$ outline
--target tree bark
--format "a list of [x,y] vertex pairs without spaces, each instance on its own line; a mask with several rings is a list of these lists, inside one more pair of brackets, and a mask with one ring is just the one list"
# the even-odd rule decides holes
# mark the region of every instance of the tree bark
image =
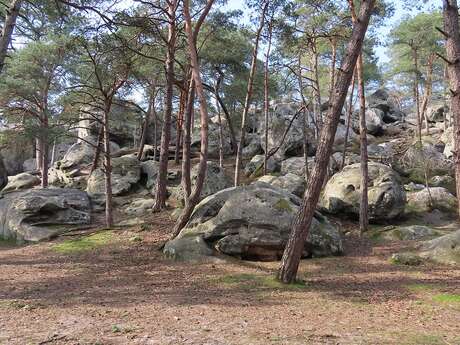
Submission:
[[[457,195],[460,195],[460,110],[460,45],[459,14],[457,0],[443,0],[443,8],[444,28],[443,30],[446,36],[446,48],[447,58],[450,62],[448,65],[448,69],[451,97],[451,111],[453,118],[453,126],[455,148],[454,149],[454,159],[456,171],[456,187]],[[460,216],[460,203],[458,211]]]
[[219,103],[217,99],[216,100],[216,107],[218,120],[219,132],[219,167],[222,169],[224,166],[224,137],[222,120],[221,115],[221,111]]
[[170,0],[168,3],[168,43],[165,66],[166,72],[166,84],[165,107],[162,131],[161,139],[159,171],[157,179],[155,195],[155,203],[153,207],[153,212],[158,212],[166,207],[167,189],[167,178],[169,154],[169,148],[171,132],[171,124],[173,92],[174,74],[174,67],[176,43],[176,14],[177,0]]
[[360,159],[361,181],[360,185],[361,190],[359,218],[360,228],[360,233],[362,234],[368,230],[369,223],[368,210],[368,162],[367,139],[366,113],[365,89],[363,71],[363,61],[362,54],[359,55],[357,65],[357,74],[359,83],[358,86],[358,90],[360,102],[360,112],[359,116],[360,122]]
[[254,49],[253,50],[252,59],[246,95],[244,108],[242,116],[241,125],[241,134],[237,152],[235,168],[235,174],[234,185],[237,186],[240,184],[240,179],[242,164],[242,157],[243,147],[245,143],[246,126],[247,118],[251,101],[253,91],[253,87],[255,75],[257,64],[257,57],[259,45],[260,37],[264,26],[266,13],[268,9],[269,0],[265,0],[258,28],[256,33]]
[[103,143],[104,139],[104,127],[103,123],[101,127],[99,130],[97,141],[95,149],[95,152],[93,160],[90,171],[90,175],[97,169],[99,161]]
[[0,40],[0,73],[2,72],[5,64],[5,60],[7,55],[8,48],[11,42],[17,18],[19,14],[20,8],[23,0],[13,0],[6,11],[6,15],[1,35]]
[[[173,230],[173,238],[176,237],[188,221],[196,205],[198,204],[205,179],[207,170],[208,142],[208,117],[207,102],[201,77],[196,44],[197,30],[193,31],[192,27],[192,23],[189,6],[189,0],[183,0],[183,10],[185,22],[185,28],[192,71],[192,77],[195,83],[195,87],[199,102],[201,129],[201,136],[200,159],[198,171],[194,189],[190,196],[186,197],[184,210],[178,219]],[[207,8],[208,13],[215,0],[208,0],[206,9]],[[207,11],[199,18],[204,21]]]
[[179,164],[180,158],[180,150],[182,139],[182,133],[184,117],[184,111],[185,113],[187,91],[185,90],[181,90],[180,95],[180,102],[178,116],[176,122],[176,133],[175,154],[175,164]]
[[153,89],[151,94],[149,98],[149,103],[147,113],[145,114],[145,118],[144,122],[140,141],[137,156],[138,160],[142,159],[144,149],[146,140],[150,125],[152,116],[154,112],[153,107],[154,107],[155,95],[155,90]]
[[186,197],[189,197],[191,193],[191,147],[192,115],[194,110],[195,94],[195,82],[192,76],[189,85],[187,101],[185,117],[184,130],[183,150],[182,167],[182,181],[181,181]]
[[343,106],[352,77],[358,57],[361,51],[363,42],[375,0],[363,0],[361,4],[360,14],[356,22],[353,26],[352,34],[338,75],[334,93],[333,101],[329,109],[321,134],[316,157],[316,162],[310,178],[302,204],[299,211],[294,220],[292,227],[293,229],[285,249],[278,274],[278,279],[284,283],[292,283],[296,277],[306,238],[307,238],[326,173],[331,153],[335,135]]
[[111,105],[111,100],[106,100],[104,105],[103,126],[104,148],[104,165],[105,187],[105,192],[106,202],[105,213],[106,227],[110,229],[113,225],[112,195],[112,173],[111,154],[110,149],[109,120],[109,116]]
[[436,55],[435,54],[431,54],[428,59],[427,68],[427,75],[425,83],[425,91],[422,102],[421,107],[421,118],[424,119],[427,132],[428,136],[430,134],[429,127],[429,123],[428,119],[427,110],[428,103],[430,100],[432,93],[432,85],[433,67],[434,61],[436,57]]
[[268,45],[265,57],[264,76],[264,111],[265,129],[265,133],[264,137],[265,145],[264,163],[263,170],[263,175],[267,175],[268,155],[268,142],[269,120],[269,62],[272,39],[272,34],[273,16],[269,22],[268,31]]
[[353,75],[352,79],[351,90],[349,98],[348,110],[347,111],[346,129],[344,141],[343,153],[342,157],[341,170],[344,168],[345,164],[347,151],[351,122],[351,118],[353,110],[353,101],[355,85],[355,76]]
[[418,53],[416,48],[412,47],[412,54],[414,66],[414,79],[413,92],[416,105],[417,127],[417,135],[419,143],[423,142],[422,141],[422,121],[420,111],[419,88],[419,82],[418,59]]
[[42,124],[41,143],[42,152],[41,155],[41,188],[48,188],[48,181],[49,159],[49,155],[48,132],[48,117],[46,113],[42,115],[41,126]]
[[333,93],[335,81],[336,58],[337,54],[337,42],[336,38],[332,37],[330,40],[332,53],[331,63],[330,70],[330,79],[329,98],[329,102],[332,102]]

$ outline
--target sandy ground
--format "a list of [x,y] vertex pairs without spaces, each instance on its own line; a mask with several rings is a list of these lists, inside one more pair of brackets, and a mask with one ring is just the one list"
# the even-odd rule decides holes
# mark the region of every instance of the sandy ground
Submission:
[[116,230],[112,233],[109,243],[90,250],[74,253],[56,252],[56,244],[66,240],[62,238],[53,242],[21,247],[4,244],[0,245],[0,344],[156,344],[160,345],[289,344],[460,344],[460,268],[425,265],[414,267],[394,266],[388,260],[389,255],[408,243],[375,243],[352,236],[346,238],[347,255],[340,257],[302,261],[300,276],[305,282],[287,288],[272,279],[279,263],[238,262],[190,264],[171,262],[162,257],[157,248],[171,230],[171,221],[165,213],[154,217],[149,226]]

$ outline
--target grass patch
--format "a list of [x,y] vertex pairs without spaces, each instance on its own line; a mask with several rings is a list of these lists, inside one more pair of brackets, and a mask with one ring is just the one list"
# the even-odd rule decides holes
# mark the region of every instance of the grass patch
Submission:
[[96,233],[76,239],[67,240],[63,242],[53,245],[53,250],[59,253],[64,254],[71,254],[89,251],[105,245],[111,241],[113,237],[113,231],[104,231]]
[[433,301],[441,303],[456,304],[460,304],[460,294],[451,294],[446,293],[442,294],[438,294],[434,296],[433,297]]
[[237,285],[243,289],[261,289],[284,290],[296,290],[305,289],[306,285],[302,282],[296,282],[296,283],[287,285],[280,282],[273,276],[244,273],[245,274],[241,274],[229,275],[218,278],[216,282],[226,285]]
[[443,288],[439,285],[425,284],[410,284],[406,286],[407,289],[413,292],[429,292]]

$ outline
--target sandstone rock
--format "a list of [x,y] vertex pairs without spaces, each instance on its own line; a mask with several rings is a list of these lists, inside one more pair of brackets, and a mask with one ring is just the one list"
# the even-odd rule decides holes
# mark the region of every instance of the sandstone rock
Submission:
[[442,187],[431,187],[428,189],[424,189],[420,191],[407,194],[407,201],[406,212],[410,214],[415,212],[415,214],[420,213],[422,214],[430,211],[433,209],[437,209],[444,212],[451,213],[455,213],[458,207],[457,198],[451,194],[448,190]]
[[[383,121],[384,113],[382,110],[375,108],[367,108],[366,111],[366,127],[369,134],[375,135],[379,135],[383,134],[383,127],[384,123]],[[352,127],[356,133],[359,133],[359,111],[355,111],[352,115]]]
[[460,231],[455,231],[455,232],[439,237],[427,242],[422,245],[419,251],[419,255],[424,259],[443,264],[458,266],[460,263]]
[[370,95],[366,98],[366,102],[369,108],[375,108],[381,110],[383,114],[382,120],[387,123],[390,123],[403,120],[405,115],[401,110],[398,103],[397,99],[386,89],[378,89],[377,91]]
[[[176,239],[190,239],[198,237],[197,241],[202,244],[200,237],[211,248],[221,253],[245,259],[256,260],[275,260],[280,258],[282,254],[292,228],[292,222],[301,202],[300,198],[270,185],[259,182],[257,184],[226,189],[204,199],[196,208],[189,222]],[[337,255],[343,252],[341,238],[338,230],[323,216],[317,213],[313,221],[310,233],[304,246],[303,257]],[[170,242],[170,246],[174,246],[174,242]],[[177,252],[181,248],[175,248]]]
[[5,195],[0,201],[0,237],[7,239],[15,239],[19,241],[31,241],[35,242],[51,238],[67,230],[70,225],[88,224],[90,221],[90,213],[91,209],[89,199],[86,193],[78,190],[70,189],[34,189],[23,192],[10,193]]
[[276,176],[266,175],[259,178],[256,183],[260,182],[267,183],[274,186],[293,194],[297,196],[302,198],[306,187],[306,183],[305,179],[295,174],[287,173],[286,175]]
[[[113,196],[120,196],[129,193],[140,180],[141,174],[141,168],[140,163],[134,155],[128,155],[112,159],[112,192]],[[103,202],[105,199],[105,177],[102,169],[98,167],[91,175],[88,180],[86,191],[93,201],[98,201]]]
[[3,158],[0,153],[0,192],[8,183],[8,176],[7,171],[4,164],[3,159]]
[[389,231],[384,232],[382,235],[383,238],[391,240],[405,240],[403,241],[412,240],[423,240],[434,237],[440,235],[437,231],[429,227],[420,225],[413,225],[409,226],[399,226]]
[[428,121],[433,122],[443,122],[446,116],[447,117],[448,117],[449,109],[449,107],[444,100],[432,100],[427,108],[426,115],[428,119]]
[[40,184],[41,180],[36,176],[32,175],[28,173],[22,173],[15,176],[10,176],[9,179],[8,184],[3,190],[4,193],[9,192],[16,191],[22,189],[28,189]]
[[[263,174],[264,156],[265,155],[256,155],[246,164],[245,171],[246,176],[258,177],[262,175]],[[267,168],[267,172],[271,173],[276,171],[279,170],[279,165],[272,156],[270,159],[269,157]]]
[[[208,161],[208,165],[205,180],[202,191],[200,197],[202,199],[206,198],[206,197],[224,189],[228,188],[232,185],[231,181],[225,174],[224,170],[220,168],[219,164],[213,161]],[[173,198],[182,203],[184,202],[185,196],[184,191],[181,184],[176,187],[171,189],[172,198]],[[195,165],[192,169],[191,173],[191,177],[192,189],[193,191],[198,175],[199,165]]]
[[139,163],[141,164],[141,173],[147,176],[146,187],[147,189],[151,190],[155,185],[159,171],[159,162],[153,160],[149,160],[147,161]]
[[131,202],[126,208],[124,208],[123,212],[129,215],[140,216],[150,213],[154,204],[154,200],[151,198],[147,198],[143,199],[136,199]]
[[[385,220],[391,220],[403,213],[406,199],[399,175],[389,167],[379,163],[369,162],[369,218],[374,221]],[[320,209],[332,214],[337,214],[342,215],[347,214],[355,216],[359,215],[360,189],[360,183],[361,177],[360,168],[360,164],[354,164],[344,168],[342,171],[334,175],[327,184],[322,195],[319,203]]]

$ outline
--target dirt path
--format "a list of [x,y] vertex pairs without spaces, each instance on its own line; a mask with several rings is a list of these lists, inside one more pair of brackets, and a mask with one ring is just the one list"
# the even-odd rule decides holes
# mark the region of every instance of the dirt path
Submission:
[[278,263],[241,262],[196,264],[175,263],[165,260],[157,250],[159,242],[166,238],[171,224],[166,215],[161,215],[147,228],[115,231],[97,237],[99,242],[91,249],[86,248],[86,242],[77,242],[86,251],[72,252],[63,240],[19,248],[4,245],[0,247],[0,344],[152,344],[165,345],[194,344],[198,345],[257,344],[460,344],[460,268],[434,266],[404,267],[391,265],[387,259],[397,244],[372,245],[367,241],[351,237],[346,239],[347,257],[307,260],[302,263],[301,272],[307,283],[285,288],[272,279]]

